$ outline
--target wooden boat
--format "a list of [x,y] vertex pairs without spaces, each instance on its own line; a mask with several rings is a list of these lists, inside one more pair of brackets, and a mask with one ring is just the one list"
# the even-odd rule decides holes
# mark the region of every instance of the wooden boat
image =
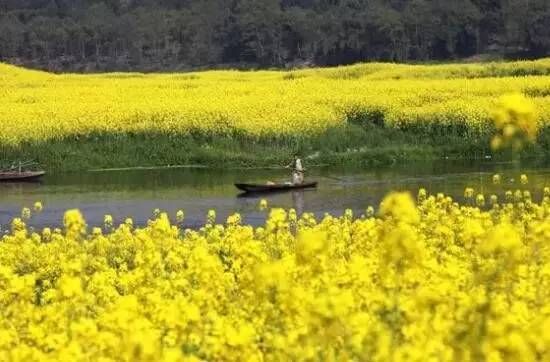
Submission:
[[42,177],[46,173],[43,171],[0,171],[0,182],[17,182],[32,181],[36,181]]
[[312,188],[316,188],[318,183],[316,182],[307,182],[309,183],[297,184],[298,185],[290,184],[276,184],[272,185],[264,184],[246,184],[240,183],[234,184],[238,189],[247,193],[255,193],[274,192],[291,190]]

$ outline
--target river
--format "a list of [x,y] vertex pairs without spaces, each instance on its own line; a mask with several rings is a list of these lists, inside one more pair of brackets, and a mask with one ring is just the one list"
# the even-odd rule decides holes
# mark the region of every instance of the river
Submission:
[[[540,199],[543,186],[550,185],[550,169],[545,166],[519,168],[511,164],[497,164],[489,162],[439,162],[415,163],[380,169],[356,168],[312,168],[307,175],[306,179],[319,181],[318,189],[264,195],[242,196],[234,186],[234,182],[258,182],[287,180],[289,176],[287,170],[237,170],[175,169],[91,172],[47,175],[41,183],[24,183],[0,184],[0,229],[7,230],[12,219],[19,216],[23,207],[32,208],[35,201],[41,201],[45,207],[42,212],[33,216],[27,223],[36,229],[47,226],[61,226],[64,210],[78,208],[83,213],[89,226],[102,226],[105,214],[111,214],[116,224],[131,216],[138,225],[145,224],[155,208],[166,211],[173,219],[177,210],[182,209],[186,213],[185,227],[196,228],[203,224],[209,209],[216,209],[219,222],[223,222],[230,213],[239,212],[247,224],[260,225],[265,221],[266,213],[258,209],[259,201],[264,197],[271,207],[295,208],[299,212],[312,212],[319,216],[327,212],[340,216],[347,207],[361,215],[370,204],[376,208],[383,196],[392,190],[407,190],[415,194],[420,187],[426,188],[429,193],[443,192],[461,201],[465,187],[473,187],[476,192],[503,194],[507,188],[520,189],[519,179],[521,172],[529,175],[529,186],[536,201]],[[502,185],[496,186],[492,184],[492,176],[495,172],[502,174]]]

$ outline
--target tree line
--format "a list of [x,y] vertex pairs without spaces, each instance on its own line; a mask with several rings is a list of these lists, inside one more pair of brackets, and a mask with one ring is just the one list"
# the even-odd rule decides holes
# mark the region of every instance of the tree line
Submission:
[[361,61],[420,61],[461,59],[481,54],[516,57],[538,57],[550,54],[550,1],[546,0],[0,0],[0,60],[57,71],[148,70],[172,70],[222,66],[245,67],[289,67],[307,65],[327,65],[346,64]]

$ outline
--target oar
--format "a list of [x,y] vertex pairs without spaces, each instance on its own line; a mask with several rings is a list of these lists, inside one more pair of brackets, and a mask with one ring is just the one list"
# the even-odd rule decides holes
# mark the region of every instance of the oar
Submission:
[[320,177],[324,178],[329,179],[340,182],[345,182],[343,183],[347,182],[347,181],[341,178],[330,176],[320,175],[316,175],[318,176],[312,176],[315,177]]
[[343,181],[339,178],[330,176],[319,175],[318,177],[320,177],[330,179],[337,181]]

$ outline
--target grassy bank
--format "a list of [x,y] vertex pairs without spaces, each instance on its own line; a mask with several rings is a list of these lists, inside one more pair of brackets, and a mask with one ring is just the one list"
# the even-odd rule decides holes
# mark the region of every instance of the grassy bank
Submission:
[[[343,127],[330,129],[319,135],[307,138],[293,137],[280,138],[274,137],[254,138],[193,134],[168,135],[161,133],[123,133],[117,134],[97,133],[82,137],[69,137],[47,142],[27,142],[15,147],[1,146],[0,151],[5,159],[34,159],[51,171],[89,170],[103,168],[179,165],[199,165],[218,168],[241,167],[272,167],[288,163],[295,151],[301,154],[308,164],[349,164],[371,166],[386,166],[404,162],[435,159],[484,158],[488,155],[497,159],[506,160],[507,155],[492,154],[488,146],[489,134],[472,134],[468,128],[444,127],[434,127],[420,130],[413,127],[400,129],[385,126],[350,123]],[[547,157],[550,146],[550,127],[541,132],[538,143],[524,150],[523,157]]]

